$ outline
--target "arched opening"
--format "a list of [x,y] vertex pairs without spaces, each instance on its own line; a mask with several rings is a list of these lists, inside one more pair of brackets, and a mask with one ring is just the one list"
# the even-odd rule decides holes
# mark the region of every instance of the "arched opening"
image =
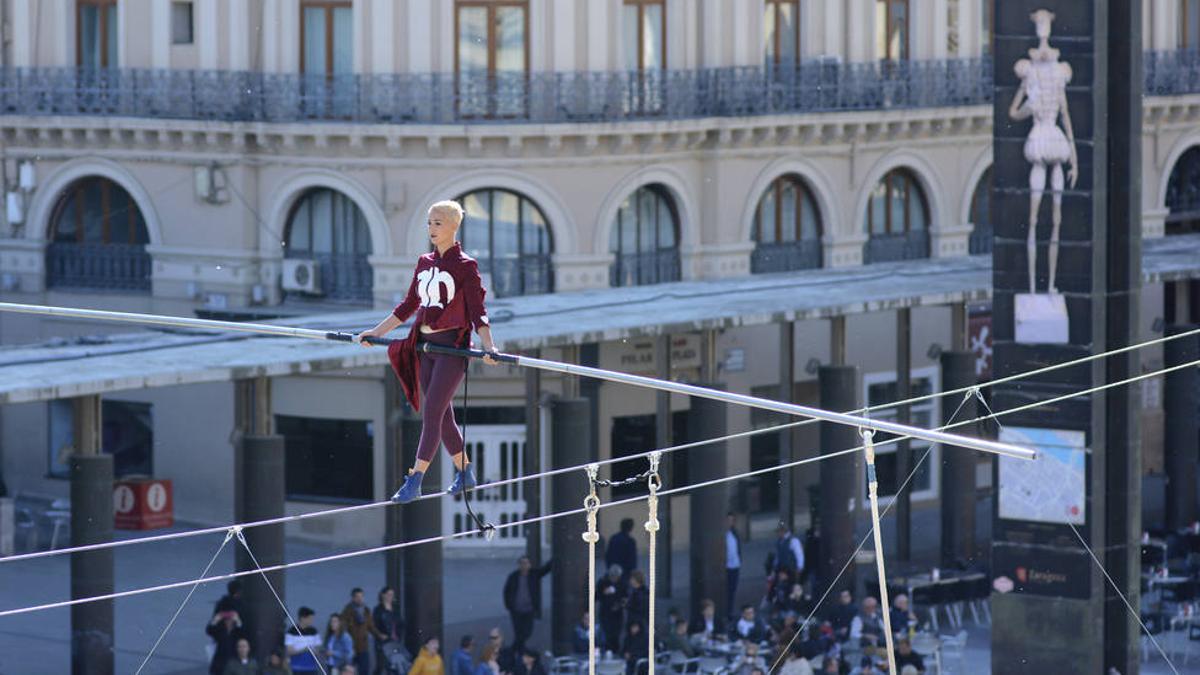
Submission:
[[1200,146],[1194,146],[1184,152],[1176,163],[1168,179],[1165,204],[1169,212],[1165,221],[1166,234],[1170,235],[1200,232]]
[[822,225],[815,200],[806,182],[795,173],[777,177],[762,194],[754,215],[753,236],[756,246],[751,259],[751,273],[777,272],[817,268],[821,267],[821,247]]
[[144,217],[131,195],[120,185],[105,177],[91,176],[76,181],[66,188],[55,207],[50,221],[46,261],[48,287],[101,289],[115,291],[149,291],[151,286],[151,259],[145,248],[149,238]]
[[980,178],[973,192],[970,208],[970,222],[973,226],[969,241],[969,251],[971,255],[991,253],[994,233],[991,217],[991,195],[993,184],[993,169],[989,166]]
[[525,295],[553,292],[551,257],[553,246],[548,221],[541,209],[530,199],[516,192],[495,188],[483,188],[457,197],[466,212],[459,234],[464,250],[478,261],[481,273],[489,277],[491,290],[498,297]]
[[348,196],[328,188],[311,188],[302,194],[293,207],[287,221],[285,236],[284,257],[288,259],[305,259],[314,261],[318,274],[315,293],[306,294],[288,290],[288,297],[303,297],[307,295],[317,295],[333,300],[369,302],[372,298],[373,276],[367,257],[373,252],[369,230],[364,214]]
[[615,258],[610,275],[610,285],[615,286],[645,285],[679,280],[680,274],[678,210],[667,188],[656,183],[640,187],[626,198],[618,209],[611,228],[610,249]]
[[914,174],[909,169],[897,168],[885,174],[871,191],[866,208],[864,225],[869,238],[864,247],[864,263],[872,263],[927,258],[929,254],[929,211],[926,198]]

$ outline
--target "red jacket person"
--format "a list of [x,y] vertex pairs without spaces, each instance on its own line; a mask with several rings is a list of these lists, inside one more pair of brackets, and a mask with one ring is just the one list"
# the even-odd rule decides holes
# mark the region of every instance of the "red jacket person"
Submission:
[[[422,479],[439,445],[444,444],[456,467],[454,480],[447,490],[451,495],[473,488],[476,482],[451,405],[454,393],[465,375],[466,363],[462,357],[428,353],[417,354],[416,345],[421,342],[457,347],[469,347],[472,329],[480,335],[485,352],[496,353],[484,302],[485,295],[476,261],[465,254],[456,238],[464,213],[461,205],[452,201],[441,201],[431,206],[428,212],[429,239],[435,250],[419,257],[406,298],[375,327],[356,336],[355,341],[367,346],[363,338],[382,337],[415,314],[408,338],[389,346],[389,358],[410,403],[422,413],[422,428],[415,464],[391,500],[405,504],[420,496]],[[483,360],[493,366],[498,363],[489,356]]]

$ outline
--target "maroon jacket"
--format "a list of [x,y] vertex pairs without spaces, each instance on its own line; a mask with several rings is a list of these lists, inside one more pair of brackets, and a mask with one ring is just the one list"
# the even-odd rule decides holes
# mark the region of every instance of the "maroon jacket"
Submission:
[[409,402],[415,410],[419,410],[419,361],[415,349],[419,334],[419,327],[425,325],[435,330],[458,329],[456,344],[462,347],[470,347],[470,332],[489,325],[484,301],[485,295],[476,260],[464,254],[459,243],[455,244],[442,255],[436,251],[422,255],[418,260],[410,287],[404,300],[392,311],[395,316],[403,322],[415,313],[415,319],[406,339],[391,344],[388,351],[389,359]]

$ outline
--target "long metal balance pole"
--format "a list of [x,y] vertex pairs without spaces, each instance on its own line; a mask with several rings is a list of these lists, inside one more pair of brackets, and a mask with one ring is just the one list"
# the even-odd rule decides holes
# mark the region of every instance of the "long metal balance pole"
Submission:
[[[493,358],[501,362],[519,366],[620,383],[763,409],[790,415],[807,417],[884,433],[908,436],[932,442],[1027,460],[1037,459],[1036,449],[920,428],[794,404],[642,376],[512,354],[492,354]],[[0,311],[94,320],[264,334],[285,337],[351,342],[355,334],[284,326],[96,310],[54,307],[0,302]],[[474,358],[487,356],[484,351],[458,349],[420,342],[417,347],[424,351]],[[370,344],[385,346],[400,340],[386,338],[376,339],[367,339]]]

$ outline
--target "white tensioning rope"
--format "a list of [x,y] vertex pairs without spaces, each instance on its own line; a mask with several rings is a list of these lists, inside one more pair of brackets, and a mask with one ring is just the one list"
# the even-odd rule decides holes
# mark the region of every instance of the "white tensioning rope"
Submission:
[[[995,417],[999,417],[1160,376],[1170,372],[1200,365],[1199,359],[1194,361],[1169,367],[1038,402],[942,426],[939,430],[954,428]],[[475,535],[475,531],[470,531],[437,536],[276,565],[260,570],[268,572],[317,564]],[[862,450],[862,445],[856,447],[769,467],[748,471],[661,491],[659,497],[682,493],[701,488],[809,464],[855,453]],[[191,580],[103,595],[0,611],[0,617],[15,615],[109,599],[116,599],[188,586],[197,580]],[[582,507],[575,509],[523,519],[497,525],[497,529],[511,528],[586,513]],[[201,583],[211,583],[255,574],[259,571],[242,571],[204,579]],[[598,509],[634,503],[647,497],[638,496],[599,505]],[[889,442],[901,440],[893,437]]]

